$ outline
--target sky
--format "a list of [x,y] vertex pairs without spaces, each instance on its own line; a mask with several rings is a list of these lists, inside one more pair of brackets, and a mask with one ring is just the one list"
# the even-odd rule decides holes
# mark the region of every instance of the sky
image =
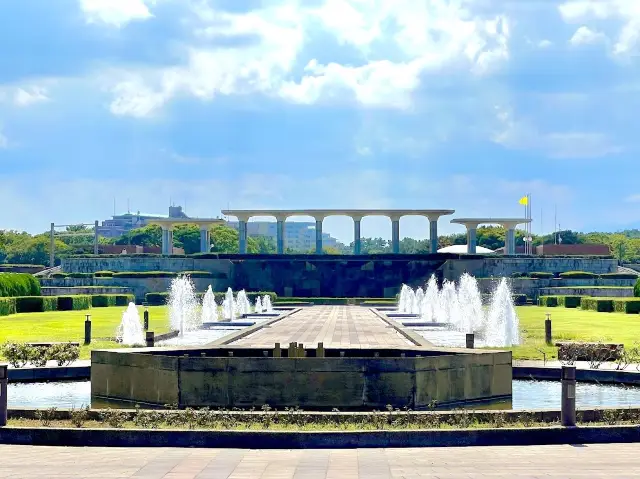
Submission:
[[[521,195],[532,194],[533,233],[553,231],[555,209],[561,229],[612,231],[640,226],[639,138],[635,114],[640,108],[640,2],[627,0],[57,0],[0,0],[0,228],[41,232],[56,224],[93,222],[127,210],[166,214],[170,202],[183,205],[190,216],[213,217],[226,208],[369,208],[456,209],[455,217],[522,217]],[[324,230],[349,243],[354,228],[349,217],[326,218]],[[380,217],[364,218],[361,235],[391,238],[390,220]],[[401,237],[428,238],[427,219],[409,216],[401,221]],[[464,231],[444,217],[439,224],[441,234]]]

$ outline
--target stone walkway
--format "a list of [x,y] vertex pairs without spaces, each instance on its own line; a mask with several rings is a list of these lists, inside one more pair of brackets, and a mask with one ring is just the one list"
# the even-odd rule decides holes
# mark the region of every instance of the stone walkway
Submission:
[[318,306],[311,308],[305,308],[289,317],[257,332],[234,342],[233,345],[264,347],[272,347],[276,343],[280,343],[282,348],[286,348],[290,342],[300,343],[312,348],[322,341],[324,347],[349,347],[353,348],[384,347],[406,347],[412,345],[408,340],[396,332],[394,328],[388,325],[367,308],[356,306]]
[[610,444],[606,445],[499,447],[376,449],[342,450],[268,450],[141,448],[75,448],[19,446],[0,446],[0,478],[90,478],[99,479],[131,477],[141,479],[362,479],[473,478],[499,477],[504,478],[617,478],[640,477],[640,469],[637,465],[638,444]]

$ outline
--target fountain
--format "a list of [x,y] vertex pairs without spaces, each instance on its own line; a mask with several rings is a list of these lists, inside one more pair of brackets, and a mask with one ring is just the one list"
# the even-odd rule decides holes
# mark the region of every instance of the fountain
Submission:
[[216,302],[214,293],[210,284],[204,296],[203,300],[201,318],[202,316],[202,323],[212,323],[220,320],[218,312],[218,305]]
[[144,345],[145,339],[139,313],[135,303],[129,303],[128,308],[123,313],[121,322],[116,331],[116,341],[128,346],[138,345],[139,346]]
[[256,299],[254,310],[256,314],[260,314],[263,313],[263,307],[261,297],[258,296]]
[[202,320],[201,316],[197,314],[199,303],[196,296],[194,285],[191,279],[187,274],[176,278],[172,280],[169,295],[169,313],[171,330],[178,331],[180,336],[183,336],[185,332],[193,331],[201,328],[202,324]]
[[224,319],[228,321],[232,321],[236,316],[236,306],[234,297],[232,289],[228,288],[222,305],[223,309],[223,315]]
[[264,295],[262,304],[263,306],[263,312],[267,314],[271,314],[274,312],[270,296],[268,295]]
[[484,346],[503,347],[519,344],[519,322],[512,299],[512,293],[507,280],[503,278],[491,296],[487,313],[482,305],[482,298],[477,281],[473,276],[465,273],[461,277],[457,285],[453,282],[445,280],[441,288],[438,288],[435,276],[430,277],[425,293],[420,287],[416,292],[406,285],[402,286],[398,304],[398,311],[402,313],[418,314],[424,322],[446,324],[449,329],[462,333],[475,333]]
[[237,316],[243,316],[249,314],[251,311],[251,304],[244,289],[237,293],[236,298],[237,312]]

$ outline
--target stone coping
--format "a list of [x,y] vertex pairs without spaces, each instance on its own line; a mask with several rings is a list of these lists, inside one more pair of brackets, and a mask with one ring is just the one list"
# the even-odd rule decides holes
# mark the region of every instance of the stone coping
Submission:
[[280,219],[284,219],[294,216],[306,216],[316,218],[324,218],[332,216],[347,216],[360,219],[369,216],[383,216],[397,218],[404,216],[421,216],[437,218],[455,213],[455,210],[447,209],[315,209],[271,210],[267,209],[265,210],[222,210],[222,215],[233,216],[244,220],[253,217],[274,217]]
[[604,426],[520,428],[428,430],[312,432],[274,431],[163,430],[64,428],[42,428],[0,427],[0,444],[83,447],[92,446],[127,447],[201,447],[251,449],[362,448],[441,447],[565,444],[630,443],[640,442],[640,426]]

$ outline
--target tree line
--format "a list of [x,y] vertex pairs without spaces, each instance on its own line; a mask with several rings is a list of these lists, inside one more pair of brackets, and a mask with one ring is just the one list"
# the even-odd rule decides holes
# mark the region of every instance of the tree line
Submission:
[[[534,246],[559,242],[563,244],[604,244],[609,247],[612,255],[624,262],[640,262],[640,230],[634,229],[615,233],[599,232],[584,233],[568,230],[546,235],[532,235],[532,241]],[[49,260],[50,237],[48,232],[34,235],[23,232],[0,230],[0,263],[19,264],[48,264]],[[93,252],[93,228],[81,226],[67,227],[68,232],[88,234],[84,236],[55,237],[56,258],[58,262],[62,256]],[[131,245],[154,247],[161,247],[161,227],[152,225],[130,231],[118,238],[99,238],[100,244]],[[225,225],[217,225],[211,228],[211,252],[226,253],[237,253],[239,246],[239,235],[237,230]],[[181,225],[174,228],[174,246],[183,249],[187,255],[200,251],[200,236],[199,227],[192,225]],[[497,226],[479,227],[477,233],[478,245],[494,250],[505,246],[505,229]],[[253,254],[271,254],[276,252],[276,245],[273,238],[261,236],[247,238],[247,252]],[[391,241],[379,238],[361,238],[361,250],[363,254],[380,254],[392,252]],[[430,252],[429,239],[419,240],[411,238],[403,238],[400,243],[400,252],[406,254],[426,254]],[[438,239],[438,248],[454,245],[463,245],[467,242],[465,234],[442,235]],[[346,245],[339,242],[336,247],[325,247],[325,254],[351,254],[353,250],[353,243]],[[516,246],[524,245],[524,232],[517,230],[516,235]],[[315,251],[297,251],[287,248],[286,253],[311,253]]]

